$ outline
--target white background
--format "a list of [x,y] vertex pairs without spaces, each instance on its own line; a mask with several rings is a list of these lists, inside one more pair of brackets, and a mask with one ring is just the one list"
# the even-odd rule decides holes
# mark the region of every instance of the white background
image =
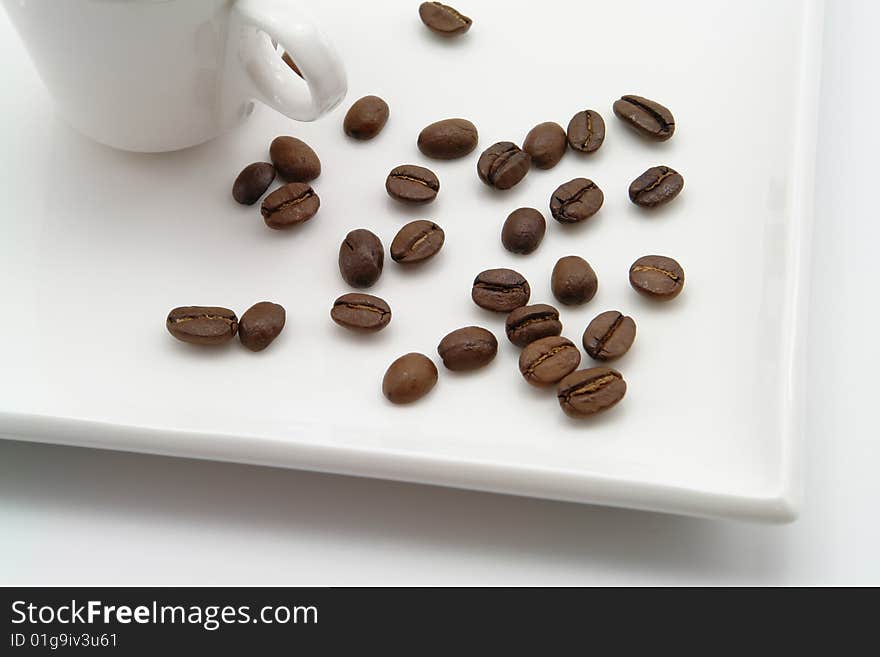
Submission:
[[807,391],[807,495],[801,520],[791,526],[771,527],[684,518],[291,471],[5,442],[0,448],[0,583],[57,584],[67,583],[452,584],[766,584],[880,583],[880,532],[876,507],[880,494],[880,455],[874,411],[880,350],[874,335],[879,317],[872,253],[880,239],[877,215],[869,210],[880,143],[871,121],[872,108],[879,107],[875,65],[880,52],[871,29],[880,17],[880,5],[867,2],[832,2],[826,9],[825,73],[821,109]]

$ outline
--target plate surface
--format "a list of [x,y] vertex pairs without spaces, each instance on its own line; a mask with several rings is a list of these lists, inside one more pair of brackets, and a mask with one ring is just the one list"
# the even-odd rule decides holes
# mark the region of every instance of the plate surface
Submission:
[[[171,154],[135,155],[104,148],[76,134],[53,115],[50,102],[4,14],[0,13],[0,46],[7,94],[0,109],[0,289],[7,316],[0,330],[0,432],[4,437],[329,471],[688,514],[782,521],[795,517],[799,498],[799,357],[806,279],[822,3],[791,0],[775,2],[676,2],[661,13],[652,2],[604,3],[506,3],[471,2],[459,8],[475,20],[470,34],[450,42],[432,36],[421,26],[412,2],[378,2],[354,21],[340,2],[312,8],[349,65],[350,97],[328,117],[314,124],[297,124],[261,106],[238,131],[202,146]],[[632,315],[639,325],[636,345],[618,364],[630,387],[619,407],[586,423],[565,418],[552,393],[529,388],[516,371],[517,350],[503,336],[503,319],[474,307],[469,294],[474,274],[488,267],[513,267],[530,279],[533,302],[553,302],[548,277],[556,259],[570,253],[584,256],[599,274],[599,293],[584,307],[563,309],[564,334],[578,343],[589,318],[612,307]],[[351,336],[328,319],[333,298],[347,291],[335,265],[339,243],[350,228],[368,227],[388,246],[400,225],[413,218],[430,218],[444,227],[448,239],[440,255],[424,266],[405,270],[389,260],[374,292],[390,302],[395,315],[389,329],[370,337]],[[316,219],[288,234],[266,229],[256,207],[237,206],[230,198],[230,184],[243,165],[267,158],[268,142],[279,133],[300,136],[320,153],[324,171],[314,185],[323,203]],[[605,145],[591,157],[569,152],[553,171],[533,171],[510,192],[494,193],[476,178],[477,153],[497,140],[521,141],[531,125],[551,119],[565,125],[574,111],[597,109],[608,123]],[[450,329],[472,324],[487,326],[499,337],[499,355],[488,369],[464,376],[443,371],[432,395],[409,407],[392,407],[380,394],[381,375],[395,356],[414,350],[436,357],[436,344]],[[172,340],[162,325],[170,307],[189,304],[224,305],[240,312],[263,298],[285,305],[289,324],[274,346],[257,355],[240,348],[198,349]],[[639,256],[652,253],[672,255],[684,266],[688,282],[682,296],[667,305],[644,302],[628,287],[627,268]],[[428,161],[414,145],[421,126],[452,115],[470,118],[481,130],[478,151],[457,162]],[[610,112],[614,98],[634,92],[668,104],[676,116],[676,135],[666,144],[647,143],[630,132]],[[548,201],[555,186],[578,175],[594,179],[605,192],[605,207],[584,226],[564,227],[549,218]],[[391,202],[383,188],[387,171],[403,162],[428,165],[443,184],[436,203],[414,210]],[[683,195],[658,212],[642,212],[627,200],[627,184],[647,167],[662,164],[675,167],[687,180]],[[538,207],[548,219],[548,234],[536,254],[514,257],[499,244],[505,215],[520,205]],[[371,142],[353,143],[340,130],[349,102],[370,92],[386,98],[393,114],[383,133]]]

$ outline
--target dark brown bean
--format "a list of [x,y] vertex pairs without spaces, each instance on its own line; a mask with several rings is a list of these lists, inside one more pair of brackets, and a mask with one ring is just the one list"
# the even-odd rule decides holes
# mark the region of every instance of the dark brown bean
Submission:
[[238,320],[234,312],[226,308],[218,307],[187,306],[172,309],[166,319],[166,328],[177,339],[188,343],[206,345],[215,345],[227,342],[234,337],[238,329]]
[[621,374],[615,370],[604,367],[598,367],[573,372],[561,380],[557,387],[557,395],[561,408],[569,417],[578,418],[588,417],[610,408],[619,402],[625,395],[627,386]]
[[472,24],[472,20],[455,9],[439,2],[423,2],[419,8],[419,14],[422,21],[431,31],[441,36],[448,37],[458,36],[468,31]]
[[584,221],[592,216],[602,207],[604,200],[604,195],[601,189],[591,180],[584,178],[576,178],[561,185],[553,192],[550,202],[550,208],[552,216],[561,223],[576,223]]
[[424,354],[416,353],[409,353],[395,360],[388,368],[383,378],[382,387],[383,393],[388,400],[396,404],[404,404],[411,403],[425,396],[436,384],[438,377],[438,370],[432,361]]
[[270,157],[279,175],[289,182],[308,182],[318,177],[321,172],[321,164],[317,155],[311,147],[301,140],[290,136],[279,136],[273,140],[270,146]]
[[348,233],[340,246],[338,261],[341,274],[344,280],[353,287],[364,288],[372,286],[381,275],[384,263],[384,250],[380,239],[373,233],[365,229],[357,229]]
[[479,306],[490,311],[501,312],[508,312],[527,303],[530,296],[530,287],[524,276],[513,270],[500,268],[483,271],[475,278],[472,289],[472,299]]
[[542,214],[534,208],[518,208],[508,216],[503,226],[501,236],[502,243],[508,251],[519,254],[529,254],[536,250],[543,239],[546,229],[546,223]]
[[657,141],[665,141],[673,136],[675,129],[675,123],[672,113],[664,106],[654,101],[635,95],[624,95],[613,104],[613,112],[622,120],[644,136]]
[[648,297],[661,301],[671,300],[679,295],[684,286],[685,278],[683,268],[673,259],[665,256],[649,255],[640,258],[634,262],[629,271],[629,279],[632,286],[636,291]]
[[497,352],[498,344],[494,335],[486,329],[474,326],[470,326],[453,331],[444,337],[439,344],[437,350],[447,369],[454,371],[467,371],[481,368],[493,360]]
[[303,76],[301,72],[289,53],[285,52],[282,56],[282,58],[287,65],[300,77],[302,78]]
[[549,169],[555,166],[562,158],[566,149],[566,134],[560,125],[554,122],[545,122],[539,124],[530,130],[523,143],[523,150],[529,154],[533,165],[540,169]]
[[249,165],[242,170],[233,184],[232,193],[234,200],[241,204],[252,205],[260,199],[275,178],[275,169],[271,163],[257,162]]
[[238,335],[243,346],[252,351],[256,352],[261,351],[274,341],[284,328],[286,319],[285,309],[279,304],[264,301],[256,303],[243,314],[239,322]]
[[312,218],[317,212],[320,206],[320,200],[318,196],[310,186],[304,183],[288,183],[269,194],[263,201],[261,208],[261,213],[267,226],[274,229],[283,229],[300,224]]
[[567,142],[575,150],[588,153],[598,150],[604,142],[605,134],[605,124],[603,118],[596,112],[592,110],[585,110],[575,114],[569,122],[567,130]]
[[560,258],[554,267],[551,277],[551,288],[554,295],[561,303],[568,305],[575,305],[584,303],[590,300],[595,296],[598,286],[598,280],[594,271],[587,261],[580,257],[572,255]]
[[343,127],[345,134],[357,140],[370,140],[379,134],[387,122],[390,113],[388,105],[382,98],[372,95],[368,95],[357,100],[349,109],[344,118]]
[[341,296],[335,300],[331,313],[331,317],[334,322],[348,329],[361,332],[375,332],[381,330],[390,323],[392,315],[390,306],[382,299],[372,295],[360,293],[350,293]]
[[426,203],[434,200],[440,188],[440,181],[432,171],[424,167],[413,165],[403,165],[393,168],[387,177],[385,185],[387,193],[393,198],[400,201],[416,204]]
[[463,118],[451,118],[435,122],[425,127],[419,134],[417,144],[420,151],[425,155],[432,158],[445,160],[463,157],[473,151],[478,142],[478,133],[474,124]]
[[636,336],[636,325],[633,319],[617,311],[613,310],[601,313],[590,322],[583,335],[582,342],[585,350],[592,358],[602,361],[608,361],[616,359],[624,355],[631,348]]
[[576,346],[569,340],[561,336],[550,336],[533,341],[525,347],[519,356],[519,369],[526,381],[535,386],[544,386],[558,382],[577,368],[581,359],[580,353]]
[[512,142],[498,142],[485,150],[481,155],[477,164],[477,171],[480,179],[489,186],[499,190],[509,189],[521,181],[527,175],[531,162],[531,156]]
[[664,204],[672,200],[682,191],[684,184],[684,179],[679,173],[667,166],[656,166],[647,170],[632,182],[629,188],[629,197],[632,202],[642,207],[651,208]]
[[445,238],[444,231],[436,224],[430,221],[422,220],[415,220],[403,226],[392,241],[390,249],[391,256],[394,261],[403,264],[417,263],[425,260],[435,255],[442,248]]
[[508,316],[505,324],[506,334],[511,343],[521,348],[541,338],[560,335],[563,327],[559,319],[559,313],[557,309],[547,304],[536,304],[518,308],[512,311]]

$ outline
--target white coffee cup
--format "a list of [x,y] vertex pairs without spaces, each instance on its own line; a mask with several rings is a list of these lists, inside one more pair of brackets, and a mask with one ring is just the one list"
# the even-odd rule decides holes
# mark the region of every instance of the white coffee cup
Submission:
[[[78,130],[104,144],[131,151],[154,152],[180,149],[207,141],[242,122],[252,111],[255,98],[296,120],[311,121],[332,109],[346,94],[346,80],[343,66],[330,43],[296,5],[285,0],[2,0],[63,118]],[[272,40],[288,51],[302,74],[302,79],[282,60]]]

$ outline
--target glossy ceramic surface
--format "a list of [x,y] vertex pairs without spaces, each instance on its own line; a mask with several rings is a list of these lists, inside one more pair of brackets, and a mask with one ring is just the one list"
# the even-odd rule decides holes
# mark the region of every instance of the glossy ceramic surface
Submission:
[[[780,521],[795,517],[799,496],[799,370],[811,211],[821,3],[791,0],[775,2],[675,2],[661,15],[646,1],[592,5],[550,2],[537,14],[530,3],[469,3],[474,26],[459,42],[445,41],[427,34],[410,2],[378,2],[362,22],[352,23],[343,3],[315,5],[316,19],[333,34],[351,74],[351,100],[372,92],[387,99],[392,115],[382,134],[372,142],[354,143],[341,133],[344,106],[314,124],[297,124],[263,107],[239,130],[195,149],[149,156],[116,152],[86,140],[52,117],[49,100],[6,20],[0,17],[0,48],[7,80],[19,92],[2,106],[0,282],[7,318],[0,330],[0,432],[8,437],[331,471],[678,513]],[[531,280],[533,302],[552,302],[548,277],[558,257],[570,254],[585,256],[599,275],[599,292],[587,306],[563,309],[564,334],[577,342],[591,317],[613,307],[637,318],[637,344],[617,365],[630,386],[624,403],[591,422],[565,418],[553,397],[524,384],[516,368],[517,350],[503,338],[503,318],[477,309],[468,294],[474,275],[487,267],[513,267]],[[423,267],[406,270],[390,261],[374,292],[390,302],[395,317],[387,330],[367,338],[349,335],[328,318],[332,300],[347,290],[335,265],[339,242],[351,228],[370,228],[388,246],[400,226],[416,217],[434,220],[447,231],[444,250]],[[244,164],[266,158],[269,141],[280,133],[308,141],[322,157],[324,172],[314,184],[323,201],[317,218],[289,234],[266,230],[257,208],[237,206],[230,197],[230,184]],[[565,122],[585,106],[602,112],[608,127],[605,145],[592,157],[568,153],[553,171],[535,171],[508,193],[495,193],[479,182],[474,168],[480,150],[498,140],[520,140],[539,121]],[[409,408],[391,407],[380,394],[381,375],[393,358],[412,350],[436,356],[436,344],[449,330],[471,324],[487,326],[499,337],[499,355],[486,370],[461,376],[444,371],[430,396]],[[288,325],[276,343],[258,355],[239,347],[205,351],[172,340],[162,325],[171,306],[215,303],[242,311],[263,298],[286,306]],[[639,298],[628,285],[627,270],[636,257],[650,253],[674,255],[687,272],[687,287],[677,300],[661,306]],[[428,162],[415,147],[422,126],[450,115],[470,118],[481,130],[478,151],[459,161]],[[676,115],[676,135],[662,145],[643,141],[611,115],[611,103],[623,93],[638,93],[666,103]],[[549,196],[559,183],[583,174],[605,191],[605,207],[584,226],[564,227],[549,219]],[[383,183],[390,168],[403,163],[427,165],[440,176],[441,192],[434,204],[412,209],[388,199]],[[685,176],[686,188],[670,206],[648,214],[628,201],[628,183],[651,165],[669,164]],[[513,256],[500,243],[501,224],[512,208],[535,206],[548,216],[548,235],[534,255]],[[582,39],[559,38],[558,24],[603,23],[586,50]]]

